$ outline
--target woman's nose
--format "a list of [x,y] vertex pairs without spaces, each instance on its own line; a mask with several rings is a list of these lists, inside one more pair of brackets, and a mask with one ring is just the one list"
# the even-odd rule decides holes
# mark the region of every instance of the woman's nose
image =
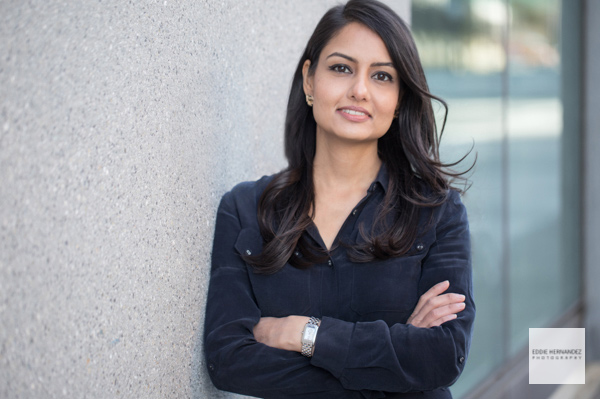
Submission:
[[353,83],[351,87],[349,92],[350,96],[357,101],[361,101],[368,100],[369,95],[368,84],[368,77],[357,74],[353,80]]

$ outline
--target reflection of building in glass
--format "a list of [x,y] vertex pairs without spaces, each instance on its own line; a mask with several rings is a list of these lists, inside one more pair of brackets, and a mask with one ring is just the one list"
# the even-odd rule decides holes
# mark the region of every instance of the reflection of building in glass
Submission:
[[560,60],[558,48],[559,22],[558,1],[541,2],[513,1],[507,6],[505,0],[439,1],[413,1],[413,24],[418,42],[428,44],[419,48],[423,62],[428,68],[438,68],[482,73],[499,72],[503,70],[506,62],[506,54],[503,36],[507,22],[511,25],[508,45],[511,64],[551,68],[558,67]]
[[581,314],[581,286],[582,266],[580,253],[581,227],[580,143],[584,134],[581,125],[581,70],[582,56],[578,49],[581,44],[582,2],[561,2],[557,0],[412,0],[412,26],[432,92],[447,101],[450,109],[442,143],[442,156],[448,161],[456,160],[473,146],[478,157],[471,188],[464,197],[469,209],[473,239],[474,276],[478,310],[472,352],[463,376],[453,390],[456,397],[472,395],[477,385],[481,396],[481,382],[504,375],[507,365],[528,357],[521,354],[528,344],[528,328],[556,326]]

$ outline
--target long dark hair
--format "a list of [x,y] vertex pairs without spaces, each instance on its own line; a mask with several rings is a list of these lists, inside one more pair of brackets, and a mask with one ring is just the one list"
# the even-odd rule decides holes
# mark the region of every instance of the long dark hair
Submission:
[[439,139],[431,100],[438,100],[445,109],[442,131],[446,120],[447,106],[444,101],[430,93],[416,47],[409,29],[400,17],[386,5],[374,0],[349,0],[347,4],[333,7],[323,16],[309,40],[295,73],[288,102],[285,126],[285,153],[289,166],[274,176],[260,198],[257,213],[260,231],[264,241],[262,254],[242,257],[259,273],[275,273],[289,263],[296,268],[305,268],[326,259],[327,254],[302,234],[312,222],[314,207],[313,164],[316,148],[316,123],[311,110],[305,100],[302,70],[305,60],[311,60],[309,74],[314,73],[322,50],[336,33],[352,21],[363,24],[379,35],[386,46],[400,80],[401,97],[398,117],[394,119],[388,131],[378,142],[378,155],[386,166],[390,177],[388,189],[370,232],[361,231],[361,241],[348,247],[350,259],[356,262],[365,262],[403,255],[408,252],[417,237],[420,208],[440,205],[444,202],[450,185],[449,179],[462,175],[445,170],[450,166],[439,161]]

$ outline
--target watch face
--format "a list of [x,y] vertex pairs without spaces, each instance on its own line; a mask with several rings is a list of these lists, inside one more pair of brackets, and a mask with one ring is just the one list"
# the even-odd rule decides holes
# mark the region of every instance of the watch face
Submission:
[[305,340],[310,341],[314,341],[316,335],[317,329],[315,326],[311,325],[307,325],[305,330],[304,339]]

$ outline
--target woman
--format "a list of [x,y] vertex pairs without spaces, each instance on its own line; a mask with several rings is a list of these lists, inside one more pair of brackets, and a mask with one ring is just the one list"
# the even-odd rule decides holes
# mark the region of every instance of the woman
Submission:
[[460,375],[468,353],[475,310],[472,296],[469,231],[464,207],[449,180],[438,157],[438,143],[430,95],[412,37],[404,22],[388,7],[376,1],[352,0],[327,12],[316,28],[299,63],[291,89],[285,129],[285,151],[290,165],[277,175],[239,184],[222,198],[217,217],[205,327],[205,349],[209,375],[216,386],[224,390],[266,398],[452,398],[448,388]]

